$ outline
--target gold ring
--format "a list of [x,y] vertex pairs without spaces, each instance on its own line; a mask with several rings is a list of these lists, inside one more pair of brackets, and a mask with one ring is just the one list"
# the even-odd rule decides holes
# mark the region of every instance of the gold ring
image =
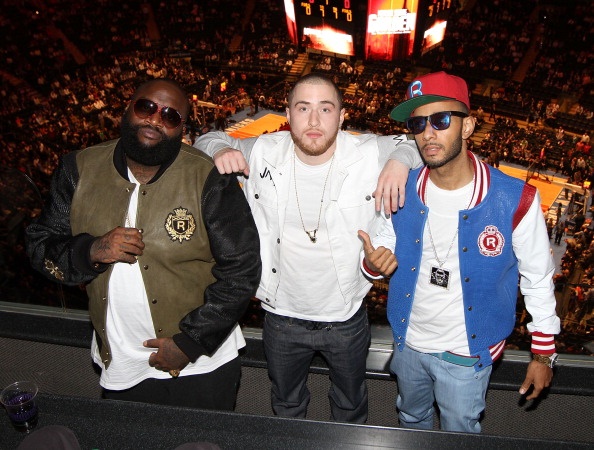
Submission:
[[180,370],[174,369],[172,370],[170,370],[169,373],[173,378],[177,378],[180,374]]

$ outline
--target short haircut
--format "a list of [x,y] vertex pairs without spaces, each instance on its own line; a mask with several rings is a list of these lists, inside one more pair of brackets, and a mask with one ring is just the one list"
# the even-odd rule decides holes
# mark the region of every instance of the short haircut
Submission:
[[298,80],[290,91],[287,97],[288,105],[290,108],[294,95],[295,91],[298,86],[302,84],[325,84],[330,86],[334,89],[339,103],[337,108],[342,109],[343,102],[343,98],[342,93],[339,87],[329,78],[323,75],[315,73],[311,73],[304,76]]

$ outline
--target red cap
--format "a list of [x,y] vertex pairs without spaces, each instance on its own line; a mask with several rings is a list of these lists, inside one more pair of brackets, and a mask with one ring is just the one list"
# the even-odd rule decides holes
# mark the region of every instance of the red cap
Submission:
[[442,101],[453,100],[459,101],[465,105],[469,113],[470,110],[469,94],[467,84],[462,78],[447,74],[444,71],[428,74],[418,77],[408,86],[406,94],[406,100],[392,110],[390,117],[397,121],[403,122],[407,120],[415,109],[419,107],[430,103]]

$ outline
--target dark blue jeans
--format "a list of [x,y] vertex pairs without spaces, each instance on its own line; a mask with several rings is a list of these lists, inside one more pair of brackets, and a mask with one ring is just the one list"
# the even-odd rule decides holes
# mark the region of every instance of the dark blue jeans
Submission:
[[364,304],[352,318],[344,322],[321,322],[307,321],[278,315],[266,312],[263,330],[263,338],[269,374],[272,384],[272,407],[276,415],[287,417],[305,417],[310,399],[310,393],[307,387],[307,380],[310,364],[315,353],[319,352],[328,364],[331,384],[329,395],[332,419],[338,421],[363,423],[367,420],[368,410],[368,395],[365,377],[367,355],[370,343],[370,328]]

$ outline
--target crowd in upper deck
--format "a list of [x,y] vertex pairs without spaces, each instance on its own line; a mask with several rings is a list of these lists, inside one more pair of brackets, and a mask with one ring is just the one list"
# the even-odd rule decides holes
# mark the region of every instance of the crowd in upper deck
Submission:
[[[0,140],[2,164],[29,176],[43,193],[61,154],[119,136],[119,118],[138,82],[163,75],[180,81],[197,100],[217,104],[221,109],[195,108],[187,129],[188,139],[215,126],[217,118],[224,119],[243,109],[284,111],[286,94],[290,85],[286,80],[303,48],[290,42],[287,34],[283,2],[275,0],[213,0],[206,3],[188,0],[143,2],[137,0],[81,2],[62,0],[36,2],[7,1],[0,12],[0,27],[5,40],[0,50]],[[377,62],[309,54],[314,70],[329,74],[345,91],[346,127],[384,134],[404,132],[404,127],[388,118],[389,109],[401,101],[412,70],[445,70],[465,77],[473,88],[472,105],[479,124],[488,123],[495,125],[475,150],[486,157],[530,166],[545,148],[545,167],[577,181],[593,178],[589,139],[593,125],[592,62],[594,58],[594,17],[587,1],[555,2],[546,7],[536,0],[498,0],[491,2],[476,2],[470,10],[456,10],[451,16],[443,45],[412,61]],[[575,120],[576,129],[566,131],[558,138],[561,117]],[[486,80],[499,81],[496,88],[485,90]],[[3,217],[11,213],[12,207],[3,208]],[[0,181],[6,190],[5,176]]]

